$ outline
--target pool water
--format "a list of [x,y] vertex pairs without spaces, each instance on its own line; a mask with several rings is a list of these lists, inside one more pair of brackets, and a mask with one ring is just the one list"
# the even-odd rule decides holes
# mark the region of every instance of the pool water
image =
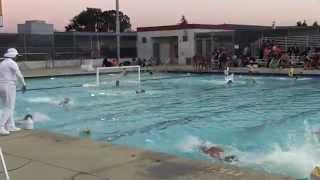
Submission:
[[[168,74],[142,74],[141,88],[146,90],[146,94],[136,94],[137,87],[136,74],[130,74],[121,80],[119,89],[114,86],[112,75],[103,75],[102,79],[103,85],[98,88],[90,86],[95,80],[95,76],[86,76],[64,77],[27,80],[29,91],[25,94],[18,93],[17,100],[16,115],[17,119],[28,113],[33,113],[37,121],[36,128],[79,137],[83,129],[90,129],[92,139],[146,149],[194,159],[214,161],[200,152],[198,147],[203,144],[216,145],[224,148],[227,154],[235,155],[240,159],[235,165],[242,167],[262,170],[273,173],[301,178],[307,177],[315,165],[320,162],[320,148],[317,131],[320,126],[320,83],[319,79],[301,78],[297,80],[281,77],[266,77],[236,76],[233,85],[226,85],[222,75]],[[58,105],[66,96],[72,100],[68,106]]]

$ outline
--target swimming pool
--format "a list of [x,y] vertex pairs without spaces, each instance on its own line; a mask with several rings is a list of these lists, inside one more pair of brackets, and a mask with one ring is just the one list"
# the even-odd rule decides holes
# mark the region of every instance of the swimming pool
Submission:
[[[316,79],[302,78],[297,80],[281,77],[262,77],[236,76],[234,85],[225,85],[223,76],[217,75],[173,74],[142,74],[142,87],[146,90],[146,94],[136,94],[136,75],[132,74],[122,80],[120,88],[115,88],[113,83],[107,83],[98,89],[87,84],[94,83],[95,76],[83,76],[48,78],[27,80],[29,90],[25,95],[18,93],[16,113],[16,117],[21,117],[28,113],[35,113],[40,122],[36,124],[36,128],[74,136],[79,136],[80,131],[87,128],[91,130],[91,138],[117,144],[122,144],[194,159],[207,160],[212,160],[199,152],[198,146],[204,143],[218,145],[224,148],[227,153],[237,155],[240,161],[236,165],[249,168],[260,169],[270,172],[297,177],[307,177],[314,165],[320,162],[320,148],[317,136],[315,132],[320,126],[319,116],[320,112],[320,81]],[[58,105],[65,97],[71,98],[72,102],[69,106],[65,107]],[[112,75],[104,75],[105,83]]]

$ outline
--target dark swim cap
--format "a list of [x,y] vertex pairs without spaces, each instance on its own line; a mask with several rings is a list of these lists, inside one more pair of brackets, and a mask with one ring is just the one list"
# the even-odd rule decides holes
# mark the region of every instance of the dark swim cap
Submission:
[[33,116],[31,114],[27,114],[24,118],[24,120],[27,120],[29,118],[33,119]]

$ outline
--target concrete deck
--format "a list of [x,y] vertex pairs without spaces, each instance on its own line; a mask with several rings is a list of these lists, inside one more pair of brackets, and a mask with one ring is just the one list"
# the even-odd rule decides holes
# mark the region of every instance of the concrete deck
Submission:
[[[66,68],[43,69],[23,70],[22,71],[26,78],[45,77],[58,76],[71,75],[92,75],[96,74],[96,71],[87,71],[83,70],[79,67],[70,67]],[[186,72],[195,73],[199,73],[199,72],[195,72],[192,66],[178,65],[174,65],[172,66],[162,66],[152,67],[142,68],[145,69],[150,69],[154,71],[161,72],[177,72],[188,73]],[[253,73],[250,74],[255,75],[274,75],[287,76],[288,74],[288,69],[280,69],[260,68],[256,68]],[[301,68],[297,68],[294,72],[296,75],[303,76],[315,76],[320,77],[320,70],[305,70]],[[249,68],[231,68],[230,71],[231,73],[242,74],[249,74]],[[209,70],[211,71],[200,72],[201,73],[223,73],[223,70]]]
[[[36,131],[24,131],[4,137],[0,137],[0,145],[4,152],[11,180],[216,180],[249,180],[253,179],[262,180],[288,180],[293,178],[276,176],[265,173],[245,170],[234,167],[195,161],[173,157],[168,155],[140,150],[82,139],[68,137],[66,136]],[[0,179],[4,179],[4,175],[1,167],[0,174]]]

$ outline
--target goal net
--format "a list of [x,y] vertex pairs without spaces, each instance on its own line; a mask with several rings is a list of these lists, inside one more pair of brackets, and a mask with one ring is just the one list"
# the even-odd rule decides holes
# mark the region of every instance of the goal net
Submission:
[[122,85],[131,86],[138,86],[139,90],[140,89],[141,75],[141,70],[140,66],[121,66],[117,67],[101,67],[97,68],[96,73],[96,85],[97,87],[102,86],[115,86],[119,85],[120,87],[120,81],[121,83],[121,87]]

